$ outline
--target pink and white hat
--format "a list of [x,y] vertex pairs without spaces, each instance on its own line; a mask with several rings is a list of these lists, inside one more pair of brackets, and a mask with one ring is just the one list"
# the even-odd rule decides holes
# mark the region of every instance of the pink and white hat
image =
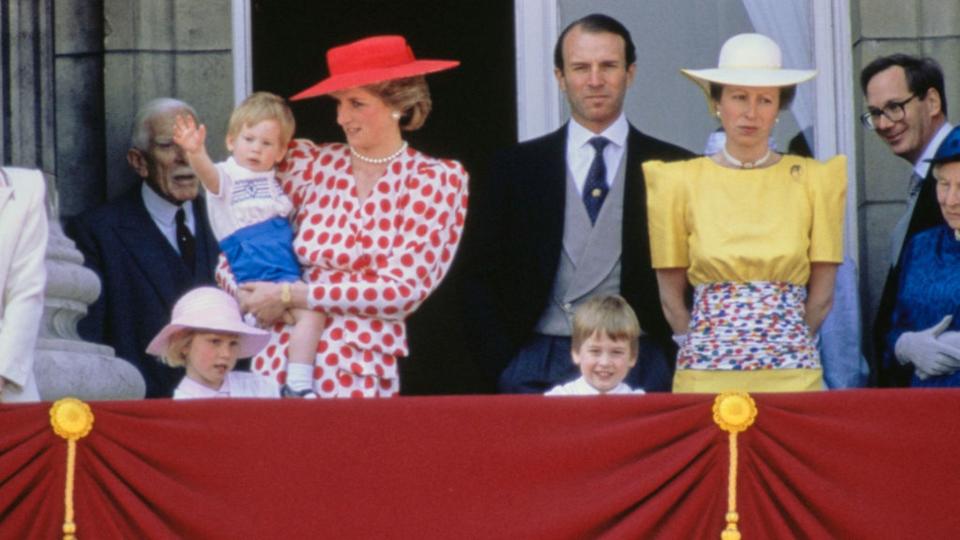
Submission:
[[147,347],[146,353],[160,356],[166,353],[170,338],[179,330],[189,329],[239,335],[239,357],[243,358],[252,356],[261,350],[269,341],[269,332],[250,326],[243,322],[239,306],[234,298],[219,288],[206,286],[193,289],[182,296],[174,306],[171,321],[153,339]]

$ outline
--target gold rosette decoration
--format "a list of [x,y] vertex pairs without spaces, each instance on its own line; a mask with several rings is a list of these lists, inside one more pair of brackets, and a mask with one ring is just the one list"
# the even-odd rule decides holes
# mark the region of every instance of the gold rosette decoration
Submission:
[[63,540],[76,540],[76,525],[74,521],[73,495],[76,453],[76,441],[88,435],[93,427],[94,417],[89,405],[75,398],[68,397],[56,401],[49,410],[51,426],[57,435],[67,440],[68,445],[65,490],[65,515],[63,527]]
[[747,392],[726,392],[717,396],[712,409],[714,422],[723,430],[729,433],[730,460],[728,482],[728,509],[726,515],[726,527],[721,533],[721,540],[740,540],[741,536],[737,524],[739,520],[739,515],[736,510],[736,486],[738,453],[737,444],[737,434],[749,428],[754,422],[758,413],[755,402]]

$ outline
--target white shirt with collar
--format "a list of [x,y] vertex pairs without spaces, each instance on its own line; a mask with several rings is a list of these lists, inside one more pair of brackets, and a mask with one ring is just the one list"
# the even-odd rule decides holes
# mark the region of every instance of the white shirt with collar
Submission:
[[953,127],[949,122],[945,122],[924,149],[923,153],[914,165],[913,170],[920,178],[926,178],[931,165],[927,160],[932,159],[941,144]]
[[246,372],[231,371],[227,374],[220,388],[216,390],[210,388],[186,376],[185,375],[174,391],[173,399],[238,398],[279,398],[280,394],[279,385],[257,374]]
[[547,396],[576,396],[599,395],[618,395],[645,394],[644,389],[632,389],[626,384],[622,382],[609,391],[602,394],[595,388],[589,384],[583,376],[574,381],[556,386],[544,394]]
[[611,187],[625,152],[625,148],[629,127],[625,114],[621,113],[619,117],[601,133],[597,134],[579,124],[573,118],[569,121],[567,130],[566,159],[568,168],[571,172],[578,192],[582,192],[586,181],[586,177],[595,155],[595,149],[588,141],[594,137],[599,136],[607,138],[610,142],[604,149],[603,154],[606,167],[607,185]]
[[[148,213],[160,231],[176,252],[180,253],[176,237],[176,223],[175,218],[177,210],[182,207],[173,204],[159,196],[146,182],[141,182],[141,193],[143,201]],[[185,223],[192,234],[196,237],[196,227],[194,215],[192,208],[192,201],[186,201],[181,205],[185,212]]]

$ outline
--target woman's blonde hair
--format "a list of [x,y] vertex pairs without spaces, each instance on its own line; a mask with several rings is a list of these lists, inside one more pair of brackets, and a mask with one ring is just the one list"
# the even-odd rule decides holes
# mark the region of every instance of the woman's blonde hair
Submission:
[[625,299],[620,295],[593,296],[575,309],[573,320],[572,341],[572,349],[577,351],[585,341],[598,332],[615,341],[626,340],[630,343],[631,354],[637,354],[639,347],[639,338],[643,333],[638,320],[634,311]]
[[227,132],[227,139],[235,139],[245,126],[254,126],[262,121],[271,120],[277,122],[281,133],[280,147],[285,149],[295,133],[295,120],[292,112],[282,97],[268,92],[255,92],[249,96],[235,108],[230,117]]
[[163,355],[159,357],[160,361],[171,367],[183,367],[186,363],[186,350],[190,345],[195,335],[200,331],[193,328],[184,328],[179,330],[170,337],[165,351]]
[[401,130],[412,131],[419,129],[425,122],[432,108],[432,102],[428,86],[423,76],[412,77],[390,80],[365,86],[364,88],[380,98],[384,103],[400,112],[401,116],[399,123]]

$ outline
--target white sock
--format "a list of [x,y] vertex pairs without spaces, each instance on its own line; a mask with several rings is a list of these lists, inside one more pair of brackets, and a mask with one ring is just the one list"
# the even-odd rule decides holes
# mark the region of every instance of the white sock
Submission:
[[307,389],[313,389],[313,378],[314,366],[310,364],[302,364],[289,362],[287,368],[287,375],[286,382],[289,387],[295,391],[299,391]]

